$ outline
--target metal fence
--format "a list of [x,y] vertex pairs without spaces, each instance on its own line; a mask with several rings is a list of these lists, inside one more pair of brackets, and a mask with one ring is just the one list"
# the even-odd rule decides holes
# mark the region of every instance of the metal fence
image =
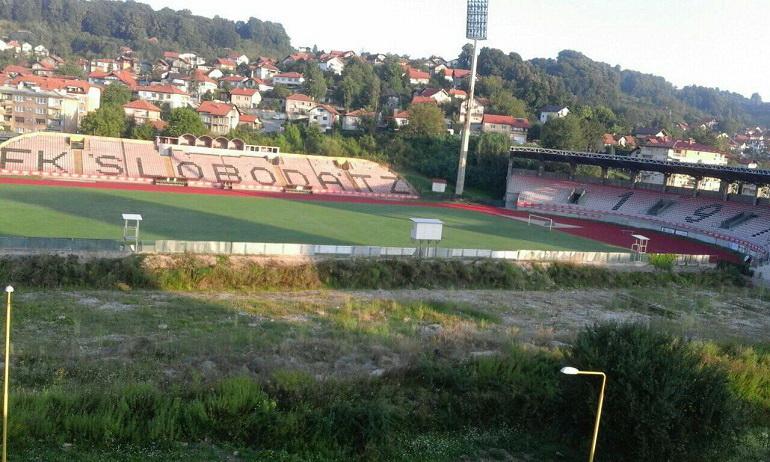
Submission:
[[122,245],[121,241],[111,240],[68,238],[50,238],[28,237],[0,237],[0,250],[5,251],[30,252],[122,252]]
[[[641,256],[630,252],[596,252],[517,250],[505,251],[481,249],[394,247],[269,243],[157,240],[159,241],[142,241],[139,254],[179,254],[186,253],[206,255],[297,257],[331,257],[344,258],[367,257],[414,257],[452,259],[500,259],[523,262],[565,262],[577,264],[620,265],[638,264]],[[131,253],[131,249],[126,249],[121,241],[67,238],[0,237],[0,252],[39,253],[43,252],[100,253]],[[701,266],[710,264],[710,255],[678,255],[676,261],[678,266]]]

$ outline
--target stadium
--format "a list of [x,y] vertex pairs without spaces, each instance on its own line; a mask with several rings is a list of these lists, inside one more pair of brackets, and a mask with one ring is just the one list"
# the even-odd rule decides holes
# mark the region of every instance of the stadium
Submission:
[[[712,260],[740,261],[738,255],[750,256],[760,263],[767,255],[768,216],[754,197],[686,191],[655,191],[656,185],[608,183],[600,178],[569,178],[512,168],[516,158],[598,165],[608,169],[606,162],[619,162],[599,155],[513,148],[504,208],[442,201],[421,201],[414,187],[387,167],[368,160],[280,153],[277,147],[246,145],[242,140],[203,136],[159,137],[153,142],[51,133],[34,133],[15,137],[0,145],[0,164],[7,215],[2,231],[5,236],[98,239],[119,239],[122,212],[144,213],[143,236],[148,239],[382,246],[409,246],[408,217],[423,216],[447,220],[446,246],[469,249],[595,251],[629,252],[642,229],[650,238],[646,252],[713,256]],[[707,172],[687,172],[761,184],[766,172],[709,167]],[[645,169],[671,174],[681,172],[681,164],[611,165],[636,172]],[[552,232],[544,233],[530,225],[532,213],[549,216],[534,220],[538,227],[550,220]],[[40,220],[48,212],[61,213],[61,220]]]

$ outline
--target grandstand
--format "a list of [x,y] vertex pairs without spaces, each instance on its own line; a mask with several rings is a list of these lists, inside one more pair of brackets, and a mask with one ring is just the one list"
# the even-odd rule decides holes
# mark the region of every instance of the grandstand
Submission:
[[277,147],[248,145],[241,140],[217,137],[186,135],[178,137],[158,137],[154,142],[80,135],[41,132],[17,136],[0,144],[0,175],[39,176],[56,179],[114,182],[135,182],[153,184],[174,184],[194,186],[281,192],[293,192],[401,199],[417,198],[415,190],[396,174],[384,166],[367,160],[339,158],[281,153]]
[[[730,193],[735,182],[754,184],[759,192],[762,186],[770,184],[770,172],[766,171],[673,162],[631,160],[608,155],[514,147],[511,152],[511,165],[506,194],[506,206],[510,208],[534,210],[555,215],[570,216],[655,230],[719,245],[766,261],[770,255],[770,211],[767,200],[756,193],[751,196]],[[667,175],[688,173],[697,179],[706,176],[719,179],[722,185],[719,192],[700,191],[696,180],[694,188],[672,188],[662,185],[637,183],[638,172],[651,171]],[[602,177],[576,177],[576,164],[602,166]],[[566,162],[570,165],[570,174],[547,173],[542,167],[544,161]],[[523,158],[542,162],[539,171],[513,169],[513,160]],[[608,168],[620,168],[630,172],[632,181],[607,180]]]

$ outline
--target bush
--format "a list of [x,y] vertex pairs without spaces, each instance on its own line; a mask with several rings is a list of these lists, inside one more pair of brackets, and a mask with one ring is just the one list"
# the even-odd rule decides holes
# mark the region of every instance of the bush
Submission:
[[650,265],[657,269],[661,271],[667,271],[669,272],[673,270],[674,264],[676,261],[676,255],[670,254],[649,254],[648,259]]
[[[725,449],[739,432],[739,404],[731,391],[727,376],[721,368],[704,363],[699,353],[686,342],[638,325],[605,324],[589,328],[580,334],[566,358],[569,364],[581,369],[605,371],[608,380],[597,453],[601,460],[611,460],[601,454],[612,454],[612,460],[635,461],[702,461]],[[585,441],[590,437],[594,422],[599,384],[597,380],[564,377],[563,402],[569,413],[569,429],[578,441]]]

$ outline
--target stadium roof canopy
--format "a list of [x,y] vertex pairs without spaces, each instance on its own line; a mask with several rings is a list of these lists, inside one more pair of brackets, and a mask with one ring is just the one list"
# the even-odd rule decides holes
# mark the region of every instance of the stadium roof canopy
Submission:
[[703,177],[715,178],[728,181],[741,182],[758,185],[770,185],[770,170],[728,166],[652,160],[626,156],[606,154],[513,146],[510,151],[511,157],[542,161],[562,162],[573,164],[580,164],[635,171],[647,171],[663,173],[688,175],[696,178]]

